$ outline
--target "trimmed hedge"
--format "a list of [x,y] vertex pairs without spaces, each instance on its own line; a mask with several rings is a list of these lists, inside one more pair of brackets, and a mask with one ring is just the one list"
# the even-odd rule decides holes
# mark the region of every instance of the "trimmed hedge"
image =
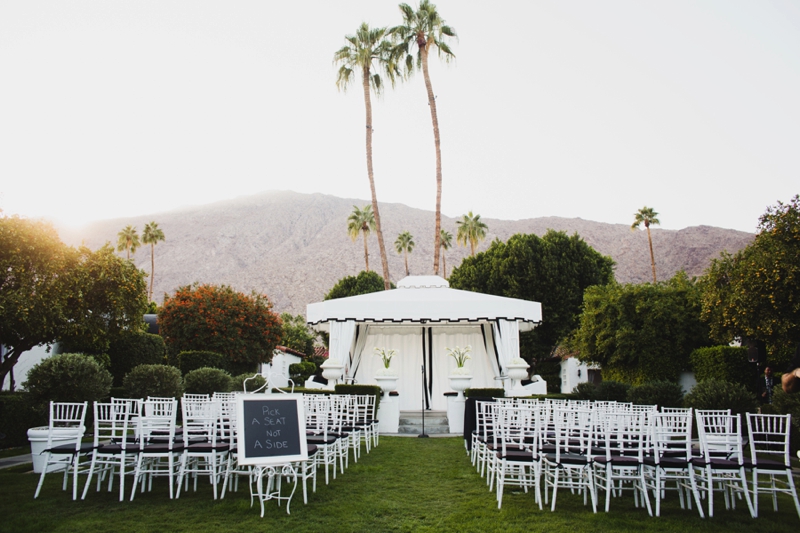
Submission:
[[80,354],[60,354],[44,359],[30,370],[23,386],[30,394],[32,405],[47,406],[50,401],[65,402],[78,402],[103,400],[108,397],[113,380],[111,373],[100,365],[93,357]]
[[731,409],[732,414],[743,414],[747,412],[755,412],[757,408],[756,396],[743,385],[719,380],[707,380],[697,384],[685,398],[685,406],[703,410]]
[[44,426],[48,425],[48,411],[40,406],[34,406],[29,393],[25,392],[1,392],[0,397],[0,432],[6,436],[0,440],[0,449],[13,447],[24,446],[28,444],[27,431],[30,427]]
[[504,389],[500,388],[469,388],[464,391],[465,397],[470,398],[500,398],[505,397],[505,393]]
[[173,366],[165,365],[139,365],[126,375],[123,381],[127,398],[145,398],[149,396],[164,397],[180,397],[182,393],[182,381],[180,371]]
[[646,405],[656,405],[660,407],[683,407],[684,393],[682,388],[679,384],[667,381],[655,381],[632,387],[628,392],[627,400],[635,404]]
[[189,372],[183,377],[184,385],[184,392],[192,394],[207,394],[211,395],[215,392],[229,392],[232,387],[232,378],[227,372],[218,368],[204,367]]
[[136,367],[142,364],[161,364],[165,363],[166,347],[163,338],[158,335],[141,332],[127,332],[114,339],[109,346],[110,370],[113,376],[115,387],[121,387],[126,374]]
[[747,361],[747,347],[721,346],[711,346],[713,347],[700,348],[693,351],[690,356],[690,361],[695,374],[695,378],[699,382],[710,380],[724,381],[744,385],[749,391],[754,392],[755,365]]
[[182,351],[177,356],[176,365],[184,376],[193,371],[202,368],[214,368],[228,371],[228,367],[226,357],[222,354],[211,351]]

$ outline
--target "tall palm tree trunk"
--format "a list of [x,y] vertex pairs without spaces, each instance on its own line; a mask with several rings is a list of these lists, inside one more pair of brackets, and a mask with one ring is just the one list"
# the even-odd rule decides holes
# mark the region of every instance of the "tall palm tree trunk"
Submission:
[[435,226],[434,255],[434,262],[433,266],[434,274],[438,276],[439,270],[440,248],[441,214],[442,178],[440,139],[436,104],[430,79],[428,65],[428,49],[423,36],[418,38],[418,43],[420,47],[422,62],[422,67],[426,89],[428,97],[434,135],[436,162],[436,187]]
[[408,252],[406,249],[404,253],[405,266],[405,270],[406,276],[409,276],[408,257]]
[[447,279],[446,272],[446,254],[444,253],[442,253],[441,259],[442,257],[443,271],[443,278],[446,279]]
[[383,272],[384,284],[385,290],[391,289],[388,262],[382,233],[382,229],[378,206],[377,197],[374,179],[372,156],[372,115],[369,78],[370,74],[369,69],[363,69],[363,88],[365,101],[366,115],[366,150],[368,177],[370,185],[372,205],[376,226],[376,230]]
[[154,281],[154,243],[151,243],[151,271],[150,284],[148,298],[152,302],[153,285]]
[[649,244],[651,263],[653,278],[653,283],[657,283],[656,274],[656,268],[654,259],[654,255],[651,235],[650,231],[649,224],[645,224],[647,232]]
[[367,237],[367,233],[365,232],[361,232],[363,233],[364,245],[365,262],[366,268],[366,272],[370,272],[369,265],[368,252]]

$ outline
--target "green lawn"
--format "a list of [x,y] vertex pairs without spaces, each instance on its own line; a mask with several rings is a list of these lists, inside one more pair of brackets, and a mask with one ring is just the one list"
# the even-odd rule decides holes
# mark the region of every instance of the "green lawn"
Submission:
[[470,463],[460,438],[428,439],[382,437],[379,445],[326,487],[321,476],[316,494],[311,494],[309,504],[303,505],[300,490],[292,503],[292,515],[270,502],[262,520],[257,506],[250,508],[246,485],[219,502],[212,499],[211,486],[201,483],[198,492],[187,492],[174,502],[168,499],[166,481],[157,482],[152,493],[138,494],[134,502],[117,502],[118,492],[90,492],[85,501],[72,502],[70,493],[61,491],[61,475],[49,475],[38,501],[32,499],[38,477],[28,472],[30,466],[0,470],[0,532],[27,532],[229,532],[240,531],[315,532],[529,532],[568,533],[620,531],[627,532],[795,532],[800,528],[800,521],[789,498],[780,497],[780,512],[774,513],[766,496],[761,501],[761,518],[751,519],[743,502],[735,511],[725,511],[721,496],[717,501],[715,518],[702,520],[695,511],[681,510],[673,493],[665,503],[661,518],[650,518],[644,509],[635,509],[631,497],[612,499],[611,513],[592,514],[590,507],[583,507],[582,499],[566,492],[559,493],[557,511],[539,511],[531,494],[506,492],[502,510],[498,510],[496,501]]

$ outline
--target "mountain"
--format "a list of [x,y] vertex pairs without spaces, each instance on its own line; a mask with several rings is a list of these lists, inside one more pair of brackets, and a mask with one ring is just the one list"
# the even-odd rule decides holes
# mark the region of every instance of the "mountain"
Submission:
[[[363,239],[351,241],[346,232],[347,218],[356,204],[360,207],[370,204],[368,200],[340,198],[321,194],[303,194],[286,191],[273,191],[236,199],[145,216],[99,221],[78,230],[59,230],[65,243],[97,249],[108,241],[116,244],[118,231],[130,224],[141,232],[147,222],[156,221],[167,239],[155,246],[155,280],[154,297],[160,304],[164,295],[192,282],[226,284],[246,293],[255,290],[270,296],[276,311],[304,315],[306,304],[322,300],[326,292],[342,277],[356,274],[364,268]],[[515,233],[534,233],[541,236],[549,229],[577,233],[594,249],[616,260],[616,279],[624,283],[648,282],[652,276],[646,234],[642,231],[632,231],[628,225],[593,222],[577,218],[544,217],[516,221],[484,219],[488,226],[487,238],[478,248],[484,251],[494,239],[506,240]],[[754,234],[700,225],[680,230],[651,229],[659,279],[667,279],[682,268],[691,276],[700,276],[712,260],[723,250],[734,253],[751,242]],[[393,243],[399,233],[408,230],[414,237],[416,246],[408,258],[411,274],[432,274],[434,213],[392,203],[379,205],[392,279],[396,281],[404,276],[403,257],[394,251]],[[467,248],[456,246],[446,253],[448,272],[470,253]],[[150,273],[150,246],[142,246],[133,256],[136,266]],[[369,237],[370,266],[380,272],[380,261],[375,234]],[[456,219],[442,216],[442,227],[456,235]]]

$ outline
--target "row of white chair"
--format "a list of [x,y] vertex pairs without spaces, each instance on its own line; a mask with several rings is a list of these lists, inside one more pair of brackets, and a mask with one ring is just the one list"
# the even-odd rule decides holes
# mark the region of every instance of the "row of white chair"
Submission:
[[[253,468],[237,464],[236,393],[217,393],[213,395],[184,395],[181,401],[183,426],[176,426],[178,402],[175,398],[113,399],[109,402],[95,402],[93,408],[94,434],[92,443],[83,443],[88,402],[78,403],[50,402],[50,428],[43,469],[34,497],[38,497],[47,472],[57,469],[64,469],[64,491],[69,477],[73,476],[73,499],[77,499],[78,475],[89,474],[81,498],[86,497],[93,478],[97,480],[97,491],[106,479],[111,492],[115,478],[119,478],[119,499],[125,499],[125,476],[133,476],[132,501],[137,490],[151,490],[154,477],[168,477],[170,498],[179,497],[182,490],[188,490],[190,479],[196,491],[198,477],[208,477],[216,500],[218,493],[218,484],[222,481],[222,498],[228,489],[238,490],[238,477],[247,475],[253,502]],[[357,462],[363,442],[368,452],[378,443],[377,420],[375,414],[375,396],[308,395],[305,400],[309,461],[292,465],[302,473],[304,502],[307,502],[306,480],[311,479],[316,490],[316,468],[325,467],[327,484],[329,466],[333,465],[335,478],[337,457],[342,471],[349,462],[350,449]],[[59,439],[71,439],[71,444],[58,445]]]
[[568,488],[583,494],[585,503],[590,499],[595,513],[598,491],[605,490],[605,510],[609,510],[611,496],[628,489],[633,492],[636,505],[645,505],[652,516],[651,495],[655,501],[655,515],[659,517],[661,500],[668,488],[678,491],[681,507],[691,508],[693,499],[700,515],[704,516],[701,498],[707,499],[709,516],[713,516],[714,493],[724,493],[726,507],[734,507],[737,498],[744,498],[753,517],[758,515],[758,494],[771,493],[777,511],[777,493],[786,493],[792,497],[799,516],[800,510],[789,459],[789,434],[791,419],[789,415],[746,415],[750,456],[745,455],[741,418],[726,411],[698,411],[696,419],[699,437],[696,449],[692,441],[693,414],[691,409],[663,409],[659,411],[653,406],[529,401],[476,402],[477,427],[472,442],[472,461],[482,476],[487,472],[487,483],[492,491],[495,482],[499,508],[505,486],[514,485],[535,490],[537,504],[547,503],[552,489],[551,511],[555,509],[558,488]]

